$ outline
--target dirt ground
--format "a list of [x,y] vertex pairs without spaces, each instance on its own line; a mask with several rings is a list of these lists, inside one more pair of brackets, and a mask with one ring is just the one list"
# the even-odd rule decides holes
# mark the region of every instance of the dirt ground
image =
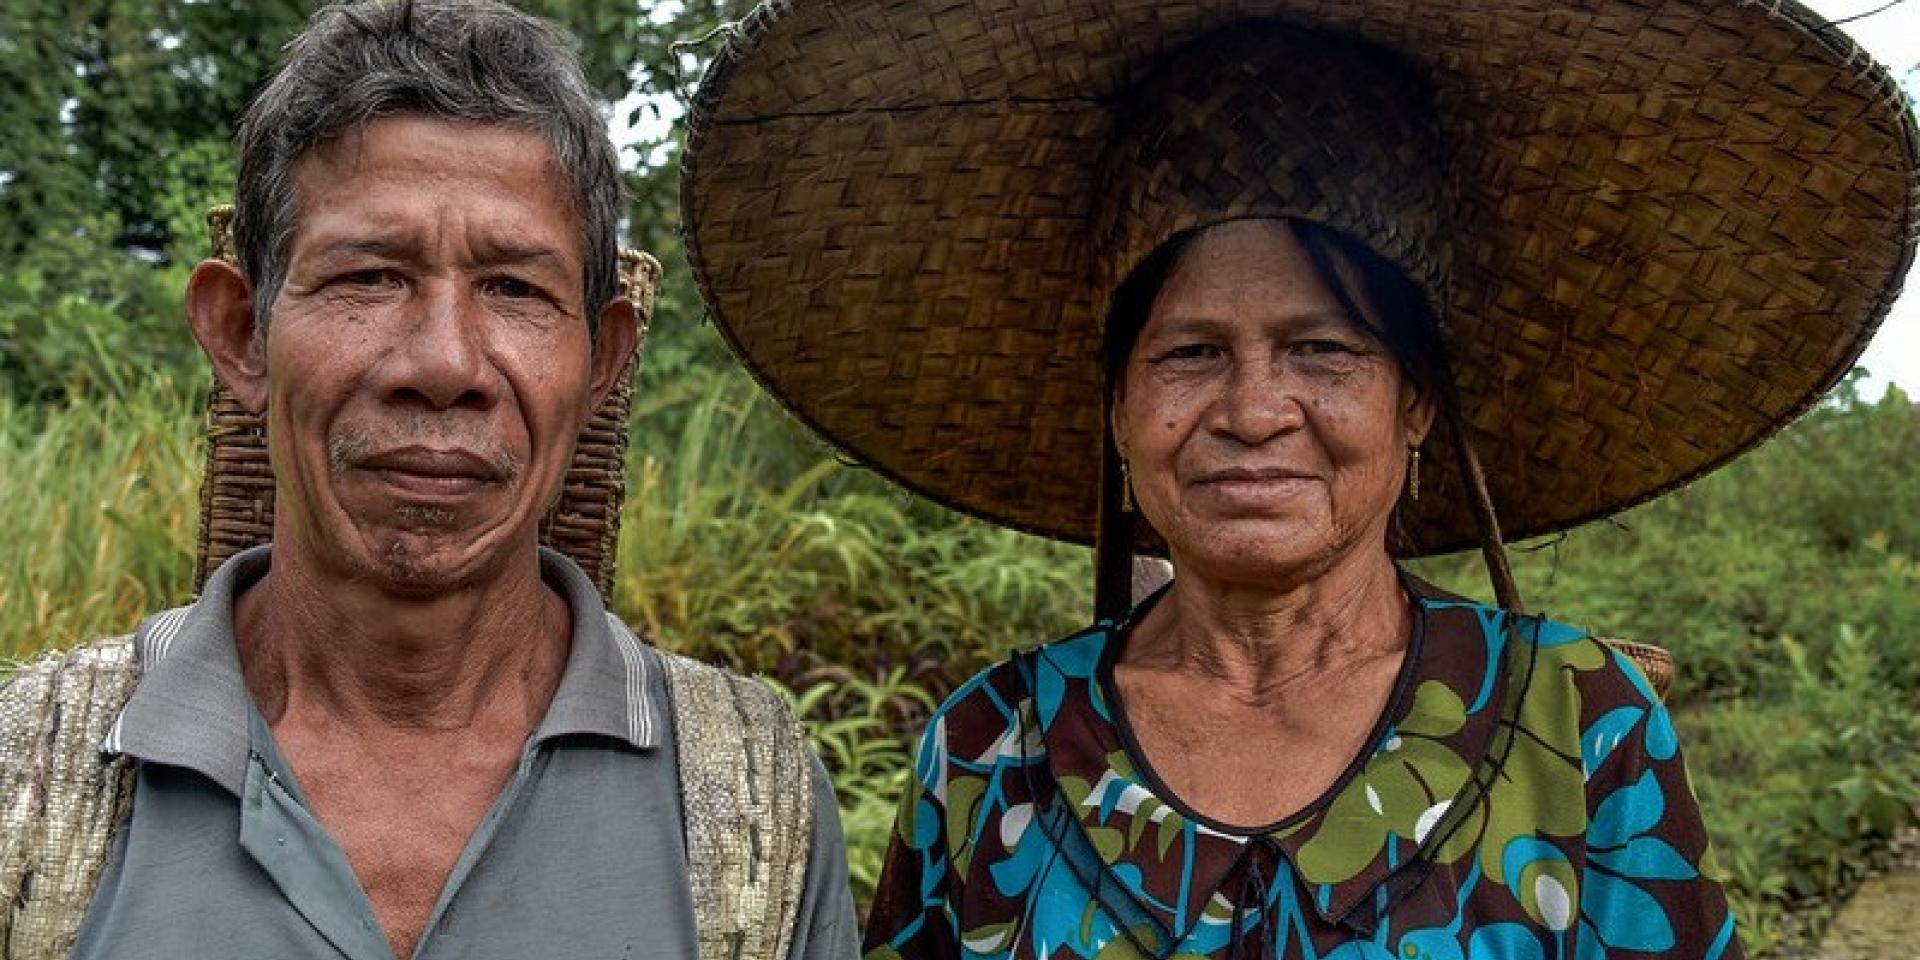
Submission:
[[1837,912],[1822,941],[1816,960],[1920,960],[1920,836],[1911,835],[1896,847],[1896,855],[1886,871],[1867,880]]

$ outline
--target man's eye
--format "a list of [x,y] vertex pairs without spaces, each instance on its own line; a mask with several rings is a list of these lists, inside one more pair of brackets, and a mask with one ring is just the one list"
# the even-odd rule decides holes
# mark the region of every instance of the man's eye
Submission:
[[398,281],[390,271],[382,269],[366,269],[345,273],[336,278],[336,283],[357,287],[383,287],[393,285]]
[[488,293],[511,299],[521,299],[542,296],[542,291],[537,286],[522,279],[511,277],[498,277],[487,281],[485,288]]
[[1187,360],[1208,359],[1219,355],[1220,351],[1215,345],[1204,343],[1189,343],[1175,346],[1165,351],[1160,358],[1164,360]]

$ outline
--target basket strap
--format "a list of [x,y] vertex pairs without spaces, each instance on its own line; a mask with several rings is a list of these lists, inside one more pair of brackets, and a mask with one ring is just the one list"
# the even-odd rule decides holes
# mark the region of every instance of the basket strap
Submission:
[[134,765],[128,758],[103,756],[100,746],[133,690],[139,671],[130,636],[122,636],[96,642],[22,666],[0,690],[0,794],[6,804],[0,816],[0,954],[23,960],[53,960],[69,956],[109,855],[116,831],[129,813],[134,793]]
[[812,765],[804,733],[784,700],[765,684],[677,655],[661,652],[672,706],[692,896],[701,960],[785,960],[805,884],[813,819]]

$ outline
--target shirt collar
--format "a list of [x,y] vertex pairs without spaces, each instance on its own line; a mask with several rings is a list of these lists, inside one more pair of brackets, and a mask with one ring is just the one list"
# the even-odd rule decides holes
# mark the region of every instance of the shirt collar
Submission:
[[568,734],[596,734],[625,742],[636,749],[650,749],[660,744],[662,707],[657,701],[661,677],[659,655],[606,608],[596,586],[575,563],[557,551],[541,548],[542,578],[562,593],[572,610],[574,639],[569,658],[546,715],[533,737],[535,743]]
[[1119,885],[1177,941],[1191,932],[1216,894],[1238,896],[1231,887],[1255,838],[1286,857],[1321,919],[1371,929],[1372,920],[1421,880],[1428,854],[1450,840],[1478,800],[1507,697],[1504,612],[1456,599],[1408,577],[1419,623],[1399,679],[1368,750],[1316,804],[1270,828],[1252,833],[1207,820],[1175,802],[1151,770],[1135,767],[1139,751],[1128,730],[1123,705],[1110,700],[1111,670],[1125,626],[1110,626],[1042,650],[1033,679],[1049,765],[1072,814]]
[[[197,770],[238,796],[243,789],[251,746],[247,719],[252,702],[240,668],[233,628],[234,597],[269,572],[271,546],[259,546],[234,555],[209,577],[197,602],[152,616],[142,624],[133,641],[142,678],[102,744],[103,751]],[[573,644],[553,698],[531,742],[536,744],[568,734],[595,734],[618,740],[638,749],[651,749],[661,742],[661,708],[658,699],[658,655],[606,609],[595,586],[571,560],[543,546],[540,555],[541,577],[567,600],[571,611]]]

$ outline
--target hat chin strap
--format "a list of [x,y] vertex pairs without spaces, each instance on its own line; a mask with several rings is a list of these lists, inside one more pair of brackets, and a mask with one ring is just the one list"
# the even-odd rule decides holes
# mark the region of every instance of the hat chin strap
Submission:
[[[1120,622],[1132,607],[1132,564],[1134,556],[1136,514],[1122,509],[1124,479],[1119,454],[1109,424],[1103,432],[1098,518],[1096,526],[1094,620]],[[1513,575],[1483,470],[1467,434],[1464,418],[1451,390],[1442,390],[1441,410],[1454,440],[1458,466],[1476,520],[1481,551],[1498,606],[1517,614],[1525,612],[1522,598]]]
[[1135,514],[1122,509],[1125,479],[1121,469],[1121,459],[1112,435],[1111,422],[1108,417],[1108,426],[1103,430],[1102,457],[1096,531],[1094,574],[1095,578],[1094,620],[1118,622],[1127,615],[1133,603],[1131,570],[1135,543]]
[[1457,461],[1474,514],[1480,538],[1481,553],[1499,606],[1516,614],[1525,613],[1522,599],[1513,575],[1483,471],[1467,432],[1464,418],[1451,390],[1447,390],[1441,406],[1454,440]]

